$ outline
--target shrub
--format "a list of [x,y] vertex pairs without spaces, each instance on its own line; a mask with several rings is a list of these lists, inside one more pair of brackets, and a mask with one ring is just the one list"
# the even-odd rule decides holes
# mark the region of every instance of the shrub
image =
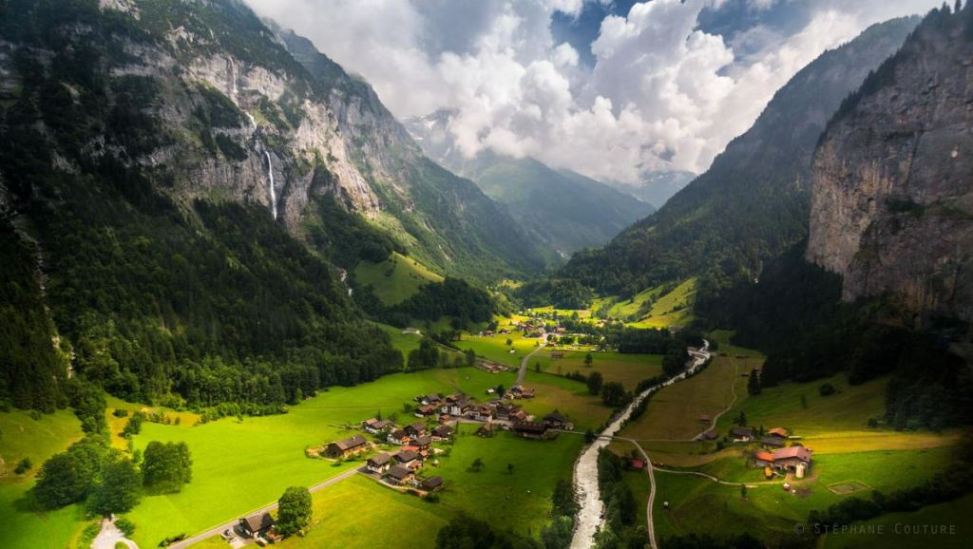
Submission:
[[116,527],[128,538],[132,537],[135,531],[135,524],[127,518],[119,518],[115,523]]
[[33,464],[29,458],[25,457],[18,463],[14,471],[14,473],[20,475],[25,473],[32,468]]
[[823,383],[819,388],[819,394],[824,397],[825,396],[829,396],[835,393],[836,391],[835,387],[829,383]]

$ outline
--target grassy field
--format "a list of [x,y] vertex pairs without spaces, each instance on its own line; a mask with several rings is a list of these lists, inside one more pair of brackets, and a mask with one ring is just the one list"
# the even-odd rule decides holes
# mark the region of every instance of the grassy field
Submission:
[[[346,470],[352,463],[335,466],[330,461],[305,458],[304,449],[359,432],[353,426],[380,411],[388,418],[419,393],[460,391],[485,399],[487,388],[500,384],[513,385],[514,373],[490,374],[471,367],[392,375],[352,388],[335,387],[291,408],[286,415],[242,419],[228,418],[198,426],[188,414],[179,425],[144,423],[142,433],[133,439],[135,448],[142,449],[152,440],[187,442],[193,455],[193,480],[179,494],[146,496],[128,516],[136,525],[135,541],[142,547],[154,547],[162,538],[181,533],[191,534],[232,519],[276,499],[288,485],[313,485]],[[504,435],[489,440],[467,437],[455,447],[453,456],[442,463],[443,475],[458,478],[457,485],[478,486],[473,492],[461,490],[443,495],[445,504],[474,513],[484,510],[472,498],[498,498],[509,493],[509,487],[500,483],[497,494],[488,494],[487,483],[477,484],[480,479],[487,479],[508,462],[516,464],[513,479],[537,496],[519,497],[508,506],[523,513],[519,528],[536,531],[542,518],[534,512],[549,498],[551,475],[568,473],[580,444],[580,437],[564,437],[552,443],[527,441]],[[23,511],[22,497],[32,480],[6,478],[0,484],[0,529],[7,548],[64,547],[84,527],[77,506],[42,515]],[[0,451],[8,468],[26,454],[38,466],[52,454],[63,449],[80,436],[78,421],[68,411],[34,420],[22,412],[0,414]],[[600,424],[610,411],[587,393],[582,383],[539,373],[528,382],[538,390],[538,397],[523,404],[532,413],[545,414],[558,407],[570,416]],[[465,479],[466,458],[474,454],[495,466],[471,479]],[[142,407],[110,398],[108,413],[117,408],[134,410]],[[121,428],[125,421],[116,419],[112,429]]]
[[660,286],[647,289],[627,299],[619,299],[615,297],[603,297],[595,299],[591,308],[601,316],[606,316],[626,321],[630,326],[642,328],[660,328],[674,326],[685,326],[694,319],[692,311],[695,298],[697,280],[691,277],[674,287]]
[[[83,526],[81,509],[77,506],[70,506],[56,511],[40,513],[29,511],[26,495],[40,466],[52,455],[64,450],[72,443],[82,437],[80,423],[70,410],[61,410],[53,414],[46,414],[35,420],[24,411],[0,412],[0,457],[3,461],[0,467],[0,542],[1,547],[19,549],[61,549],[70,545]],[[28,473],[19,476],[14,474],[13,470],[24,457],[31,459],[33,467]]]
[[288,414],[239,420],[229,418],[196,427],[146,424],[134,444],[141,449],[151,440],[184,441],[189,445],[194,462],[194,480],[178,494],[147,497],[129,516],[139,526],[134,539],[141,546],[154,546],[160,539],[175,534],[196,532],[247,512],[277,498],[288,485],[313,485],[344,471],[350,464],[335,468],[330,462],[303,457],[305,448],[348,436],[358,431],[348,428],[380,411],[386,416],[398,411],[416,395],[435,391],[446,392],[461,390],[472,395],[484,395],[487,388],[502,382],[511,383],[512,375],[490,374],[470,368],[389,375],[374,382],[348,388],[336,387],[290,409]]
[[[842,373],[830,378],[810,383],[786,383],[776,387],[764,389],[760,395],[742,399],[732,412],[725,415],[718,424],[722,432],[727,430],[740,410],[745,413],[749,424],[756,426],[762,425],[768,428],[780,426],[787,428],[794,434],[807,436],[838,431],[863,431],[867,429],[868,418],[884,415],[884,398],[887,378],[876,379],[857,386],[850,386]],[[826,397],[819,396],[818,387],[824,383],[830,383],[837,389],[837,393]]]
[[441,282],[443,278],[414,259],[394,252],[389,259],[380,263],[374,263],[363,261],[355,268],[355,278],[359,284],[372,286],[377,297],[387,305],[393,305],[401,302],[415,294],[422,285],[431,282]]
[[528,412],[537,415],[543,415],[557,408],[570,419],[578,430],[594,429],[602,425],[611,416],[611,409],[604,405],[599,397],[590,395],[585,384],[567,378],[541,373],[528,369],[525,381],[527,385],[537,389],[537,394],[534,399],[516,401]]
[[[856,481],[878,490],[888,491],[918,485],[937,472],[947,467],[951,460],[951,448],[920,450],[866,452],[820,456],[815,458],[812,474],[808,479],[793,484],[800,491],[797,495],[786,492],[776,485],[761,485],[748,490],[746,499],[741,498],[739,487],[719,485],[703,478],[663,473],[657,473],[658,491],[657,502],[670,501],[670,510],[656,504],[655,516],[659,538],[690,533],[708,533],[719,537],[747,532],[760,535],[765,542],[775,544],[794,535],[794,525],[803,522],[811,509],[823,509],[848,497],[835,494],[826,487],[836,483]],[[725,471],[742,470],[737,462],[709,468]],[[731,480],[756,480],[741,474],[731,476]],[[855,494],[867,496],[870,492],[866,490]],[[740,463],[743,458],[729,458]],[[752,474],[759,478],[759,471]]]
[[[400,493],[384,487],[366,477],[356,476],[313,495],[312,526],[304,538],[291,538],[276,546],[284,548],[311,547],[348,547],[429,548],[434,547],[436,534],[454,512],[440,504],[428,503],[417,497]],[[404,535],[390,535],[397,531]]]
[[747,359],[717,357],[703,372],[687,380],[675,384],[662,390],[653,397],[644,414],[622,430],[621,435],[640,440],[685,440],[690,439],[707,428],[707,424],[699,420],[701,415],[715,416],[732,401],[731,385],[738,383],[739,377],[736,367]]
[[590,351],[593,358],[592,367],[587,367],[584,363],[584,357],[590,352],[583,350],[578,351],[562,350],[556,351],[564,354],[563,358],[557,359],[552,359],[550,354],[556,350],[545,348],[531,358],[529,366],[532,370],[538,363],[543,372],[562,375],[577,371],[587,376],[594,372],[600,372],[606,382],[615,381],[622,383],[629,390],[633,390],[638,383],[645,379],[657,376],[661,373],[662,355],[628,354]]
[[[548,522],[551,506],[551,495],[558,479],[571,479],[573,463],[583,444],[583,437],[565,434],[552,441],[527,440],[503,431],[490,439],[473,436],[474,426],[464,425],[448,456],[441,459],[439,468],[426,468],[423,473],[441,475],[447,484],[441,495],[441,505],[458,510],[462,509],[471,515],[523,535],[538,536],[541,528]],[[469,467],[476,458],[480,458],[486,466],[479,472],[469,472]],[[514,466],[512,474],[507,471],[508,463]]]
[[[464,350],[471,349],[479,356],[495,362],[507,365],[515,368],[519,366],[523,357],[536,350],[539,339],[523,337],[522,332],[514,332],[511,328],[512,319],[499,319],[498,331],[502,329],[511,329],[511,334],[503,334],[497,333],[492,336],[464,335],[460,341],[456,341],[455,345]],[[508,339],[513,343],[510,345],[505,344]]]
[[375,325],[390,336],[393,347],[402,352],[404,357],[407,357],[409,352],[419,348],[422,336],[415,333],[403,333],[403,330],[389,325],[379,323],[375,323]]

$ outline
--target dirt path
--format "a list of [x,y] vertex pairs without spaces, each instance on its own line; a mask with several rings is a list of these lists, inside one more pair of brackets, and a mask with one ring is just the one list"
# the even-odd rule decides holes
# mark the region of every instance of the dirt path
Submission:
[[[239,518],[211,528],[205,531],[168,546],[171,549],[183,549],[200,542],[211,537],[219,535],[225,530],[234,528],[239,522]],[[310,493],[314,493],[336,484],[353,476],[358,473],[357,468],[353,468],[338,475],[315,485],[309,488]],[[248,516],[253,514],[274,511],[277,507],[277,501],[246,513],[241,516]],[[133,543],[129,549],[137,549]],[[108,549],[113,549],[113,546],[109,546]]]
[[103,519],[101,525],[101,529],[91,544],[91,549],[115,549],[117,543],[122,543],[130,549],[138,549],[137,544],[133,541],[126,538],[123,532],[114,524],[114,520],[110,519]]
[[715,429],[718,421],[721,417],[733,407],[738,398],[735,387],[737,379],[739,378],[739,365],[734,362],[734,376],[730,383],[731,389],[732,399],[727,406],[712,418],[709,426],[690,440],[691,441],[701,440],[704,434],[709,431]]
[[518,372],[516,385],[523,385],[529,360],[531,357],[542,349],[547,345],[547,334],[545,333],[539,346],[535,348],[532,352],[523,357]]

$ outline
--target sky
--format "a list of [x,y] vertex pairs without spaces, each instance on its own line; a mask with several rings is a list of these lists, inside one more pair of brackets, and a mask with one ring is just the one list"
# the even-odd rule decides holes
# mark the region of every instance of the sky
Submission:
[[531,156],[557,168],[568,168],[598,179],[634,183],[646,172],[680,170],[702,173],[730,140],[746,131],[779,88],[818,55],[851,39],[872,24],[903,15],[923,14],[941,2],[934,0],[502,0],[245,0],[256,12],[311,39],[318,48],[349,71],[367,79],[385,104],[400,119],[426,115],[442,109],[454,111],[448,129],[464,155],[471,157],[484,150],[517,157]]

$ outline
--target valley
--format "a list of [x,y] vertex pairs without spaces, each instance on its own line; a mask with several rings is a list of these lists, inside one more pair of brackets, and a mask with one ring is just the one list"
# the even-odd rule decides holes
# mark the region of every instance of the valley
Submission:
[[308,0],[0,0],[0,549],[236,549],[266,546],[431,549],[713,549],[973,546],[973,334],[973,4],[859,3],[662,0],[622,2],[511,1],[362,3]]

